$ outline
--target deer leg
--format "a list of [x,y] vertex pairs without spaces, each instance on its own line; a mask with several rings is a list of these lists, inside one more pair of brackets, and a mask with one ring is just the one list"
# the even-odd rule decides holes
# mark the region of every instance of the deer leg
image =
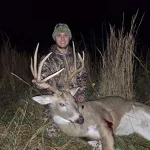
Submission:
[[112,130],[109,128],[106,122],[101,122],[100,127],[99,125],[99,130],[101,137],[102,144],[103,150],[115,150],[114,143],[114,139]]

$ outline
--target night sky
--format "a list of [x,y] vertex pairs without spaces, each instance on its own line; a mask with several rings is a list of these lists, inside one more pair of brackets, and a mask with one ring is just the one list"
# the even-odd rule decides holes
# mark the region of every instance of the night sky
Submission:
[[43,47],[47,47],[54,43],[51,35],[53,31],[54,27],[57,23],[66,23],[70,28],[75,39],[80,39],[82,33],[85,39],[89,37],[91,31],[95,31],[96,36],[97,40],[101,35],[102,28],[102,24],[106,23],[110,23],[117,27],[121,27],[122,20],[124,11],[125,23],[129,27],[132,15],[136,13],[137,10],[139,10],[139,21],[144,13],[144,18],[139,30],[138,38],[140,39],[141,43],[143,43],[150,46],[150,4],[149,0],[106,0],[92,1],[88,2],[83,0],[77,1],[62,1],[64,0],[58,1],[51,0],[43,1],[45,0],[39,1],[27,1],[22,0],[18,1],[14,0],[8,0],[10,1],[5,0],[4,2],[0,2],[1,3],[0,8],[0,30],[2,34],[6,33],[9,38],[11,43],[18,46],[18,47],[23,49],[32,50],[35,46],[38,41]]

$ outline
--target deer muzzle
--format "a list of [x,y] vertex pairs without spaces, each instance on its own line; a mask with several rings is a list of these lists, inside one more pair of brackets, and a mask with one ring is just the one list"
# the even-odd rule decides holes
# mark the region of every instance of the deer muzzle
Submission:
[[75,122],[81,125],[84,123],[84,119],[82,115],[79,116],[79,117]]

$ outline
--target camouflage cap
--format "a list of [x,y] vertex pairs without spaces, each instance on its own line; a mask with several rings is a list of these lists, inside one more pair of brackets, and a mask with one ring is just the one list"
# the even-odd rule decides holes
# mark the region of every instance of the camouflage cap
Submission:
[[70,39],[72,38],[72,35],[70,30],[67,24],[61,23],[60,23],[56,25],[53,32],[52,37],[55,41],[55,36],[61,33],[65,33],[69,35]]

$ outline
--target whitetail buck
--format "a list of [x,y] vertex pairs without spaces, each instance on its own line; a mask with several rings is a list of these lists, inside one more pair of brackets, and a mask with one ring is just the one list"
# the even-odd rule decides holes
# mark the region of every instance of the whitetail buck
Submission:
[[[114,96],[104,98],[77,104],[73,96],[74,96],[76,90],[72,90],[68,91],[68,89],[60,91],[55,86],[49,85],[46,81],[60,73],[64,68],[57,72],[51,75],[45,79],[41,80],[41,71],[43,63],[49,56],[50,54],[47,55],[39,65],[38,72],[37,69],[37,57],[38,45],[34,57],[34,66],[31,62],[31,70],[34,77],[33,82],[42,89],[46,89],[54,92],[54,95],[43,95],[33,97],[32,99],[42,105],[50,104],[50,111],[54,121],[63,132],[70,136],[90,139],[88,140],[93,141],[102,141],[102,148],[100,144],[98,149],[111,150],[115,150],[114,143],[114,136],[118,136],[127,135],[134,133],[136,133],[148,140],[150,140],[150,107],[140,103],[136,102],[128,101],[120,97]],[[84,56],[83,58],[78,54],[80,60],[82,64],[80,68],[75,70],[71,75],[67,82],[69,82],[73,76],[83,68],[84,64]]]

